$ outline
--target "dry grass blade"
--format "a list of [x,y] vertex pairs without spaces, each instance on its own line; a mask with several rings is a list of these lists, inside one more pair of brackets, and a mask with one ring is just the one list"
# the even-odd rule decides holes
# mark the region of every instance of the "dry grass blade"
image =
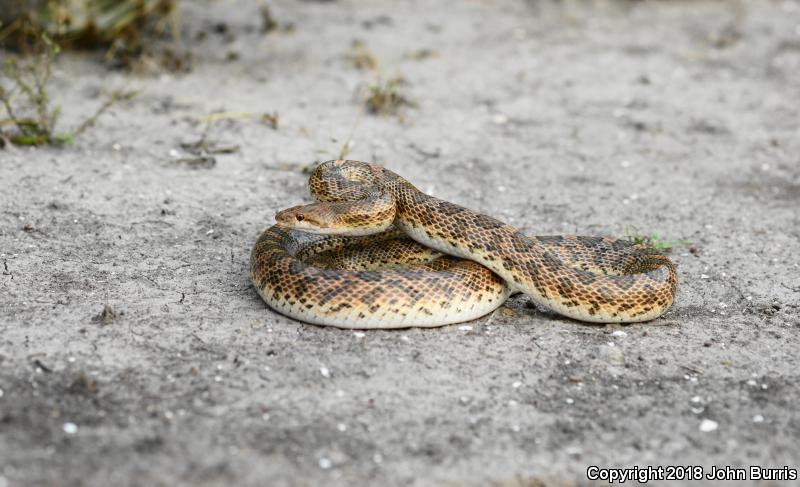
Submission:
[[170,29],[174,39],[179,40],[178,0],[74,0],[20,1],[14,15],[2,12],[4,3],[15,0],[0,0],[0,20],[8,15],[13,15],[0,30],[0,41],[7,46],[14,46],[25,53],[32,44],[37,44],[43,32],[63,46],[90,48],[107,47],[106,60],[121,60],[125,64],[145,52],[149,41],[162,35]]
[[413,103],[405,96],[401,92],[401,86],[406,83],[402,77],[396,76],[384,82],[379,81],[368,88],[369,92],[366,101],[366,108],[368,112],[378,115],[390,115],[397,114],[400,108],[404,106],[413,106]]

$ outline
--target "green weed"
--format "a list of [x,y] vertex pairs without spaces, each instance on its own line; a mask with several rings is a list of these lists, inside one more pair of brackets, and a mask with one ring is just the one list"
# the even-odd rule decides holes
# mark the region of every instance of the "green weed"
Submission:
[[[0,120],[0,147],[10,144],[32,146],[49,144],[54,145],[68,144],[96,123],[97,119],[116,102],[132,98],[136,93],[115,91],[105,101],[93,114],[82,121],[74,130],[67,132],[58,132],[55,128],[61,112],[60,106],[52,104],[48,88],[52,75],[52,66],[60,51],[60,47],[46,34],[42,34],[36,53],[19,61],[12,57],[6,59],[0,72],[0,101],[8,118]],[[11,126],[12,130],[3,130],[7,126]]]
[[635,244],[644,244],[665,252],[670,252],[674,247],[681,246],[692,246],[692,242],[685,240],[666,240],[662,238],[655,232],[653,232],[648,235],[643,234],[629,225],[626,229],[625,233],[627,240]]

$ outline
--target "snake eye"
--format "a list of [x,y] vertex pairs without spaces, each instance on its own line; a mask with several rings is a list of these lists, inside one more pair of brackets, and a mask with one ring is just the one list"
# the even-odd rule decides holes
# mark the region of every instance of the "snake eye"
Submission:
[[298,221],[302,221],[304,220],[304,216],[300,214],[296,215],[296,220]]

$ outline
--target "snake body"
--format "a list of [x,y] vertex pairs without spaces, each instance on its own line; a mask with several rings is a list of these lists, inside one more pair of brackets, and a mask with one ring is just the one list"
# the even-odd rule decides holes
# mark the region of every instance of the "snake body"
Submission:
[[[576,320],[605,323],[652,321],[671,306],[677,290],[676,268],[667,257],[651,247],[609,237],[553,236],[530,237],[494,218],[423,193],[400,176],[380,166],[363,162],[337,160],[320,164],[310,178],[310,190],[319,203],[284,210],[275,217],[279,223],[261,234],[251,254],[251,279],[257,291],[270,307],[288,316],[311,323],[349,328],[391,328],[415,326],[437,326],[475,319],[500,306],[511,292],[523,292],[540,306]],[[335,255],[351,252],[361,264],[329,264]],[[412,267],[392,268],[411,255]],[[393,227],[405,237],[383,232]],[[346,235],[312,235],[333,232]],[[458,258],[443,256],[427,248]]]

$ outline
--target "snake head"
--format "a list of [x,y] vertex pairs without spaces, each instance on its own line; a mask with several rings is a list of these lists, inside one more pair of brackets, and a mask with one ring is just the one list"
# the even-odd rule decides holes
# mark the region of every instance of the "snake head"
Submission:
[[332,219],[327,215],[323,206],[318,204],[311,204],[297,206],[280,211],[276,214],[275,219],[277,223],[284,227],[291,228],[311,233],[322,234],[327,234],[332,233],[331,223]]

